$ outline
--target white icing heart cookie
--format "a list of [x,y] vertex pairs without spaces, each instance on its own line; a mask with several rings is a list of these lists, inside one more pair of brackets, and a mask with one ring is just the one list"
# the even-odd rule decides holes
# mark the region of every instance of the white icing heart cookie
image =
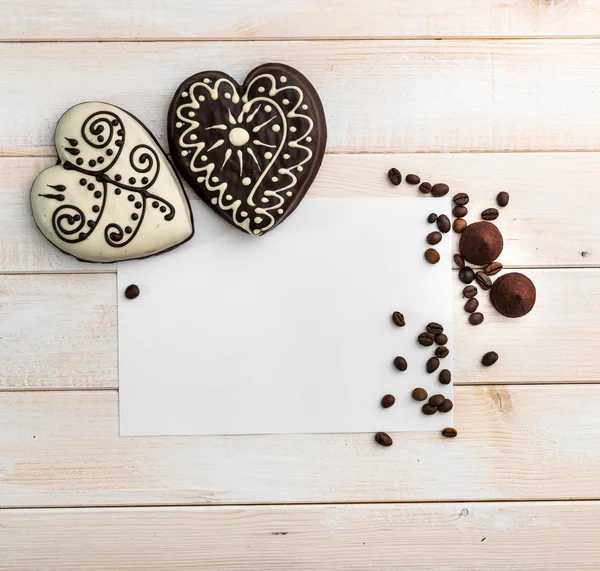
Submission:
[[47,239],[62,251],[83,261],[108,262],[146,257],[167,251],[189,240],[194,234],[193,219],[187,197],[172,165],[151,133],[131,114],[113,105],[96,102],[87,102],[72,107],[60,118],[54,139],[60,163],[41,172],[36,179],[31,189],[31,204],[37,226]]

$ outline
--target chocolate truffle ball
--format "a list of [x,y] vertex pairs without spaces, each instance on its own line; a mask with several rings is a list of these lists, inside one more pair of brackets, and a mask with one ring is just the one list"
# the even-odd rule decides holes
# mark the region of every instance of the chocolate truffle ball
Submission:
[[521,273],[513,272],[502,276],[495,281],[490,291],[490,299],[492,304],[497,311],[503,315],[510,318],[517,318],[525,315],[531,311],[534,306],[536,299],[536,290],[534,285],[530,279]]
[[491,222],[483,221],[470,224],[464,230],[461,235],[459,246],[460,254],[469,262],[476,265],[486,265],[497,259],[503,250],[503,239],[501,234],[497,227]]

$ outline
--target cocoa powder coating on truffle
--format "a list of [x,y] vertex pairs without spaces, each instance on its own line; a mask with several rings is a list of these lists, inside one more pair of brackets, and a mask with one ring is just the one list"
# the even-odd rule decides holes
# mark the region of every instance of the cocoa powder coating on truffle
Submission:
[[495,281],[490,291],[490,300],[495,309],[501,314],[510,318],[517,318],[525,315],[531,311],[534,306],[536,299],[536,290],[532,281],[526,276],[517,272],[512,272],[502,276]]
[[470,224],[464,230],[461,235],[459,246],[460,254],[469,262],[476,265],[486,265],[497,259],[503,250],[503,240],[502,235],[496,226],[492,222],[483,221]]

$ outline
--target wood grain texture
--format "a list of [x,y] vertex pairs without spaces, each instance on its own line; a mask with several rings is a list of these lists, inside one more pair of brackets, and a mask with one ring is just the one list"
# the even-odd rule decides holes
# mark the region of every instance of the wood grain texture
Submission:
[[[117,353],[116,275],[112,274],[58,275],[0,275],[0,373],[0,389],[30,389],[117,388]],[[485,322],[476,328],[468,324],[461,293],[463,286],[455,276],[453,356],[454,360],[454,379],[457,384],[525,383],[586,383],[600,380],[600,357],[597,327],[600,320],[600,268],[571,270],[526,270],[536,285],[538,298],[536,306],[530,314],[518,320],[505,319],[492,309],[486,296],[480,292],[480,307],[486,318]],[[485,368],[480,365],[480,357],[489,350],[497,351],[501,358],[494,367]]]
[[549,503],[518,503],[407,505],[326,505],[320,506],[242,507],[15,510],[0,512],[0,521],[5,545],[0,568],[28,571],[108,570],[146,570],[201,569],[274,571],[305,570],[384,570],[505,571],[512,568],[521,571],[556,569],[596,570],[600,556],[597,525],[600,514],[600,503],[591,501]]
[[[515,267],[600,266],[600,235],[597,217],[600,210],[600,196],[596,181],[600,179],[600,153],[461,153],[457,154],[379,154],[363,155],[327,154],[318,177],[310,190],[309,197],[363,198],[368,197],[424,196],[414,187],[404,183],[398,187],[391,186],[387,178],[389,168],[396,165],[405,175],[411,172],[418,173],[424,180],[448,182],[452,193],[467,192],[470,196],[468,222],[478,221],[482,210],[495,205],[495,195],[504,189],[511,193],[511,204],[502,211],[497,223],[505,236],[505,249],[501,257],[505,265]],[[31,214],[29,192],[32,182],[40,171],[54,163],[52,158],[0,158],[0,272],[114,272],[115,265],[83,263],[61,253],[46,240],[36,228]],[[423,197],[431,200],[432,211],[440,204],[430,197]],[[197,199],[196,194],[189,192],[190,198]]]
[[0,19],[0,40],[7,40],[190,39],[326,38],[431,37],[462,37],[475,36],[498,37],[523,36],[600,36],[600,10],[595,0],[456,0],[449,2],[434,0],[373,0],[367,3],[332,0],[256,0],[252,3],[228,0],[198,4],[195,0],[178,0],[165,5],[161,0],[136,0],[125,3],[115,0],[106,0],[101,3],[83,3],[79,0],[56,0],[49,4],[44,0],[3,0],[3,9],[6,15]]
[[116,391],[5,392],[0,394],[0,507],[180,505],[321,502],[585,499],[599,499],[598,474],[600,470],[600,385],[529,387],[459,387],[455,389],[455,423],[460,436],[449,440],[436,433],[408,433],[393,435],[395,441],[391,449],[375,445],[372,434],[139,438],[118,437],[118,402]]
[[328,120],[329,152],[394,152],[552,150],[594,150],[600,147],[600,75],[596,73],[600,52],[600,40],[420,41],[376,41],[251,42],[211,42],[89,43],[84,46],[70,43],[7,43],[0,45],[3,73],[0,95],[0,155],[52,155],[52,133],[61,114],[73,104],[92,99],[114,103],[137,115],[164,143],[167,106],[178,85],[189,75],[207,69],[222,69],[241,81],[255,65],[274,60],[295,66],[311,80],[321,95]]

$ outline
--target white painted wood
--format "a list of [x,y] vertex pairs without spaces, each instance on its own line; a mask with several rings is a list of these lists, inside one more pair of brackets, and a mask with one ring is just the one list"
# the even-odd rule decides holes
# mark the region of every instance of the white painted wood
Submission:
[[454,0],[450,2],[435,0],[373,0],[367,3],[331,0],[256,0],[249,2],[238,0],[223,0],[199,3],[194,0],[176,0],[166,4],[159,0],[84,2],[80,0],[55,0],[50,3],[44,0],[3,0],[0,22],[0,40],[20,40],[173,39],[177,40],[215,38],[225,39],[358,37],[363,38],[392,37],[449,37],[484,36],[488,37],[527,36],[600,36],[600,10],[596,0],[560,1],[534,0]]
[[571,569],[596,571],[600,557],[597,524],[600,514],[599,502],[549,502],[477,504],[461,503],[413,505],[330,505],[242,507],[9,510],[0,513],[4,541],[3,558],[6,568],[20,571],[119,570],[221,569],[270,570],[410,570],[477,571]]
[[594,150],[600,146],[600,75],[596,72],[600,54],[600,40],[420,41],[319,41],[304,42],[268,41],[245,42],[55,43],[0,44],[3,72],[0,84],[0,155],[53,155],[52,136],[57,119],[70,106],[85,100],[104,100],[126,108],[144,122],[164,143],[166,111],[175,89],[187,76],[205,69],[222,69],[241,81],[255,65],[274,60],[293,65],[306,74],[322,96],[328,122],[329,152],[408,152],[508,150]]
[[[495,195],[504,189],[511,193],[510,206],[502,211],[497,223],[505,236],[505,249],[500,259],[508,266],[522,267],[541,266],[583,266],[600,265],[600,238],[597,215],[600,210],[600,193],[596,187],[600,176],[600,153],[459,153],[461,154],[326,155],[322,168],[308,196],[315,197],[415,196],[420,194],[416,187],[403,183],[400,187],[393,187],[386,178],[390,166],[397,166],[405,175],[413,171],[426,180],[450,183],[451,192],[467,192],[470,196],[468,222],[478,221],[482,210],[495,204]],[[30,208],[29,191],[32,182],[39,171],[53,163],[52,158],[0,158],[0,273],[67,271],[71,272],[114,271],[114,265],[81,263],[52,247],[35,228]],[[429,196],[433,211],[438,203]]]
[[[116,388],[118,382],[117,367],[116,276],[112,274],[90,274],[86,275],[0,275],[0,389],[50,388]],[[455,382],[459,384],[522,383],[583,383],[600,381],[600,358],[597,328],[600,321],[600,269],[550,270],[526,270],[537,287],[538,301],[532,313],[522,319],[510,320],[495,313],[483,292],[479,297],[486,321],[476,329],[468,323],[461,294],[463,286],[455,277],[453,356]],[[498,351],[500,358],[495,367],[483,368],[480,364],[481,355],[490,350]]]
[[[391,449],[375,445],[372,434],[211,437],[126,438],[118,436],[118,408],[116,391],[77,391],[5,392],[0,394],[0,507],[180,505],[319,502],[598,499],[600,464],[600,385],[558,386],[544,385],[528,387],[458,387],[455,391],[455,421],[459,436],[452,440],[435,433],[398,433]],[[398,391],[413,389],[405,381]]]

